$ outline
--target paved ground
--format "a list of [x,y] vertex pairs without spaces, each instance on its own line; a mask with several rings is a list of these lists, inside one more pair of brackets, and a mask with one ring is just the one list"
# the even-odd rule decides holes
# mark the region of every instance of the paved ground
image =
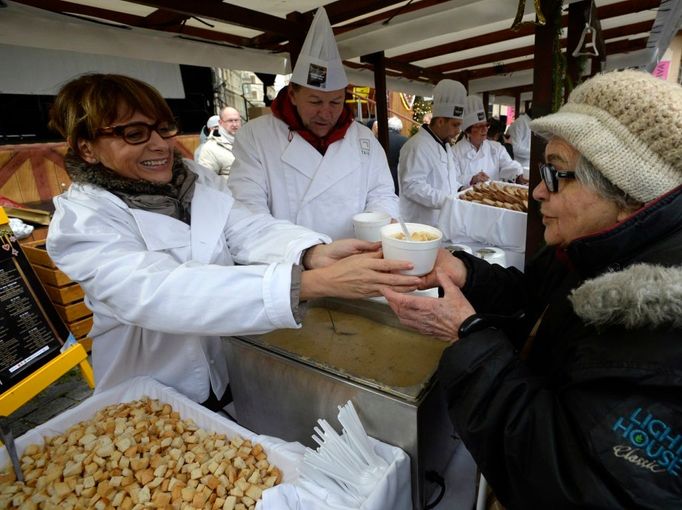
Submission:
[[66,410],[77,405],[93,393],[82,376],[79,368],[74,368],[56,381],[33,399],[10,416],[10,422],[13,434],[15,438],[19,437],[29,430],[47,421]]

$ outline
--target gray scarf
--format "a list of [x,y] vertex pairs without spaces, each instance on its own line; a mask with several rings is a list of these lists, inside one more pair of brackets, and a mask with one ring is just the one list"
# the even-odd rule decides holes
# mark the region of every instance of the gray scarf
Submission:
[[159,184],[141,180],[133,180],[123,177],[99,163],[91,164],[85,162],[70,149],[65,156],[65,169],[74,183],[87,183],[98,186],[114,194],[130,207],[169,216],[184,222],[190,225],[191,205],[197,175],[187,169],[182,160],[181,154],[176,151],[174,155],[173,172],[172,180],[166,184]]

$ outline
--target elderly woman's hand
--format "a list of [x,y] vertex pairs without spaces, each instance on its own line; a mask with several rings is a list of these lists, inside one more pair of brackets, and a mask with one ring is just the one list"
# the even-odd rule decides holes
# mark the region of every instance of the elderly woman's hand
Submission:
[[380,295],[382,290],[388,288],[401,293],[416,290],[420,282],[420,277],[398,274],[397,271],[412,269],[413,265],[409,262],[392,260],[383,260],[380,251],[349,256],[335,263],[323,268],[303,271],[302,276],[300,297],[301,301],[318,297],[329,296],[355,299]]
[[341,239],[328,244],[320,244],[312,247],[306,251],[303,261],[302,262],[305,269],[316,269],[326,267],[340,260],[349,256],[369,252],[377,252],[381,247],[381,243],[364,241],[356,239]]
[[443,298],[403,295],[388,289],[382,291],[390,306],[399,318],[401,323],[421,333],[455,342],[458,338],[459,328],[463,321],[475,313],[474,309],[461,292],[457,285],[446,273],[440,269],[436,271],[438,282],[443,289],[445,294]]
[[439,285],[437,274],[437,270],[441,270],[445,274],[460,288],[464,286],[466,282],[467,272],[466,267],[460,259],[454,256],[447,250],[441,248],[438,253],[433,270],[422,278],[419,289],[427,289],[435,287]]

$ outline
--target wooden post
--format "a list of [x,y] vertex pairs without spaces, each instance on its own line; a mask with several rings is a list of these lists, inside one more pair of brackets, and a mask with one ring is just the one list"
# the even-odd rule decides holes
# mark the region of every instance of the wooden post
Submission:
[[516,117],[517,119],[520,114],[521,102],[520,92],[517,92],[515,96],[515,119]]
[[487,91],[483,93],[483,97],[482,99],[484,110],[486,115],[486,119],[490,117],[489,110],[489,91],[488,93]]
[[566,87],[564,93],[564,101],[567,99],[570,89],[575,87],[579,84],[582,74],[582,70],[579,65],[579,58],[572,55],[579,43],[581,35],[587,21],[586,12],[593,0],[581,0],[583,1],[573,3],[569,5],[568,16],[568,29],[566,50],[567,70],[566,68],[567,79],[571,82],[571,87]]
[[[290,61],[292,72],[299,55],[308,30],[307,30],[296,38],[290,38],[288,44],[290,59]],[[299,12],[295,11],[286,15],[287,20],[293,22],[300,23],[309,28],[312,23],[313,16],[307,17]]]
[[[561,9],[562,0],[541,0],[542,9],[547,21],[546,26],[535,26],[535,45],[533,79],[533,103],[532,112],[534,119],[551,113],[555,77],[552,68],[553,54],[561,50],[555,47],[554,35],[556,31],[555,20],[559,17],[555,16],[557,9]],[[544,230],[539,212],[539,204],[531,198],[528,205],[526,248],[525,256],[528,261],[542,247]],[[538,165],[544,158],[545,141],[533,134],[531,143],[530,176],[529,188],[531,192],[539,184],[540,180]]]
[[373,65],[376,96],[376,109],[378,128],[378,140],[388,154],[388,115],[387,96],[386,77],[385,56],[383,51],[367,55],[361,57],[361,62],[369,63]]

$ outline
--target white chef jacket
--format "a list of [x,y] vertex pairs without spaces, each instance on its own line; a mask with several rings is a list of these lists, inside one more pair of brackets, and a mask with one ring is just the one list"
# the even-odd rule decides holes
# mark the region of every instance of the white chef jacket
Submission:
[[455,144],[452,150],[458,167],[458,181],[464,186],[468,186],[473,176],[483,171],[493,180],[515,181],[518,176],[523,174],[523,169],[520,163],[511,159],[507,151],[499,142],[484,140],[478,150],[466,137]]
[[269,212],[274,216],[328,235],[333,239],[354,237],[352,218],[354,214],[366,211],[385,212],[395,218],[398,214],[398,201],[384,150],[368,128],[354,121],[342,139],[331,144],[323,155],[297,133],[290,131],[287,124],[270,114],[248,122],[236,133],[234,149],[235,161],[232,167],[229,182],[234,197],[256,212]]
[[506,133],[510,138],[510,142],[513,148],[514,159],[522,165],[522,167],[529,167],[530,161],[530,150],[531,140],[530,117],[525,114],[521,114],[508,128]]
[[439,212],[448,197],[456,194],[461,185],[457,179],[458,170],[452,152],[450,144],[440,142],[432,132],[427,127],[423,127],[405,143],[400,152],[398,172],[400,191],[400,210],[402,217],[406,221],[436,226],[438,221]]
[[[234,200],[222,178],[205,168],[186,160],[185,164],[198,175],[191,207],[191,226],[166,215],[131,208],[110,192],[89,184],[72,184],[67,192],[54,198],[55,212],[47,237],[47,250],[57,266],[85,289],[85,304],[93,311],[94,324],[89,336],[94,340],[92,354],[97,393],[137,375],[149,375],[198,402],[208,399],[210,386],[220,398],[228,383],[227,364],[220,335],[263,333],[276,328],[298,328],[291,310],[290,293],[292,264],[297,262],[302,250],[315,244],[329,241],[328,237],[265,215],[256,215]],[[264,263],[260,265],[233,266],[235,262],[245,264],[255,261]]]

